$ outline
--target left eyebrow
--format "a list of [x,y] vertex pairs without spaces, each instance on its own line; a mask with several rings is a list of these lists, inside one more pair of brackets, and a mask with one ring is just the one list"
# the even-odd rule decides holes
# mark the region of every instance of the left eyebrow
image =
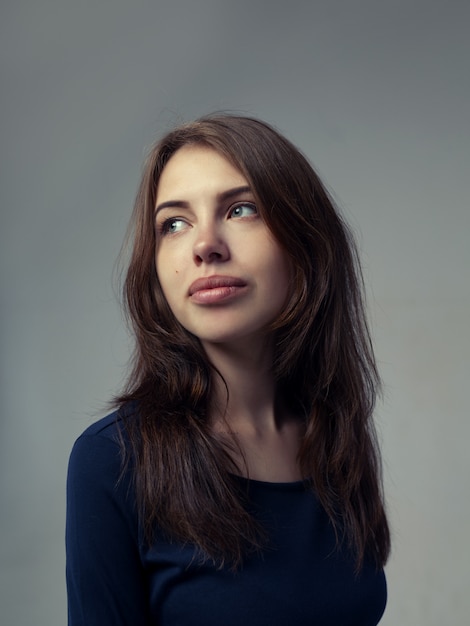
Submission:
[[240,195],[244,193],[252,193],[250,186],[241,186],[226,191],[219,194],[217,196],[218,201],[221,202],[230,199],[235,196]]
[[[217,194],[217,201],[220,203],[242,194],[247,193],[252,194],[251,188],[248,186],[242,186],[233,188]],[[178,200],[170,200],[161,203],[155,207],[155,216],[161,209],[174,207],[183,208],[188,208],[188,203],[184,201]]]

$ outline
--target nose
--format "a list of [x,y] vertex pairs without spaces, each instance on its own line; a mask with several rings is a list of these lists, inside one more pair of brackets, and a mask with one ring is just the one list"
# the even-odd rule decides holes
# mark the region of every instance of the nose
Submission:
[[228,245],[221,233],[215,224],[211,224],[198,228],[193,248],[193,253],[196,264],[224,262],[230,258]]

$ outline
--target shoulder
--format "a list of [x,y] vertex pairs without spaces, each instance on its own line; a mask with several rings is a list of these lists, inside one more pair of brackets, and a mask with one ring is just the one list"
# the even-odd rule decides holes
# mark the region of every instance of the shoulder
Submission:
[[102,438],[117,442],[124,433],[125,431],[124,425],[126,419],[132,418],[132,417],[136,412],[135,406],[125,406],[116,410],[88,426],[78,438],[77,442],[82,438]]
[[120,409],[102,418],[86,428],[84,432],[78,437],[73,446],[70,456],[68,473],[69,483],[86,482],[91,481],[100,483],[118,480],[122,472],[124,457],[127,441],[124,420],[131,415],[128,409]]
[[73,536],[80,536],[83,543],[82,531],[90,533],[90,537],[100,537],[110,532],[110,528],[117,528],[119,519],[125,528],[132,529],[132,534],[136,536],[135,504],[132,470],[127,460],[124,441],[121,436],[125,431],[122,414],[118,411],[99,420],[87,428],[77,439],[71,452],[68,466],[66,495],[67,503],[67,531],[69,539],[69,545],[73,544]]
[[119,411],[106,416],[90,426],[78,437],[71,452],[67,480],[67,515],[66,519],[67,581],[69,604],[69,623],[74,625],[147,624],[144,574],[140,560],[140,529],[132,482],[132,472],[123,464],[125,447],[123,415]]
[[105,448],[110,450],[119,448],[120,438],[122,431],[122,417],[121,419],[117,410],[87,427],[83,433],[77,438],[72,449],[71,460],[75,460],[77,456],[81,457],[88,450],[91,454],[92,450]]
[[84,438],[105,438],[113,441],[117,441],[119,436],[119,431],[122,424],[122,419],[118,410],[115,411],[96,421],[87,427],[85,429],[79,436],[77,442]]

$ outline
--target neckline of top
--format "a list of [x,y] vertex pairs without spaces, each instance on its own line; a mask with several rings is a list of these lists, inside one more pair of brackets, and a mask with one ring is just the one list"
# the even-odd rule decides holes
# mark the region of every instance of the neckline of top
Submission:
[[246,484],[274,490],[298,491],[302,490],[303,491],[308,490],[308,485],[306,480],[287,481],[283,482],[279,481],[264,481],[252,478],[248,478],[244,476],[232,474],[236,480]]

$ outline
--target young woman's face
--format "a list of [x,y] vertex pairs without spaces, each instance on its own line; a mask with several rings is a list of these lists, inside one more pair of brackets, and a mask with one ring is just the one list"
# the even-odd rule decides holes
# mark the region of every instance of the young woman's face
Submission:
[[258,212],[253,195],[245,178],[231,163],[214,150],[203,146],[192,145],[181,148],[170,158],[160,177],[156,202],[156,227],[157,231],[156,266],[158,277],[165,297],[173,313],[180,323],[203,342],[227,343],[264,336],[267,328],[279,315],[288,299],[290,280],[290,266],[284,253]]

